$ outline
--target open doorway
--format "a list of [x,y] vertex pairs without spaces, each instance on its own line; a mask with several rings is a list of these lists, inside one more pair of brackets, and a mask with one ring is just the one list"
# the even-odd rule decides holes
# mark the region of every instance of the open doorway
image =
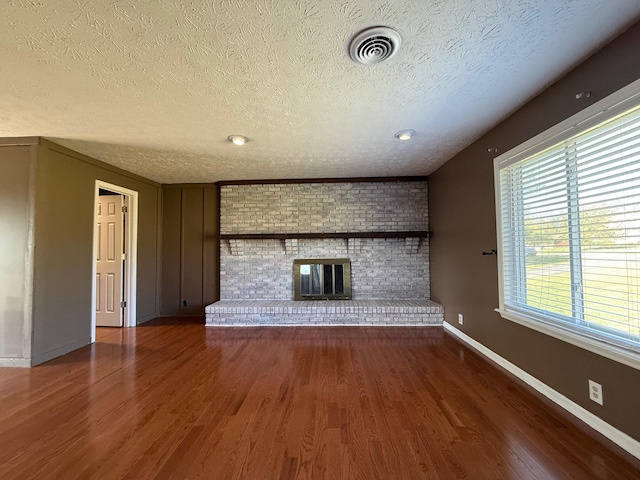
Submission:
[[[137,192],[96,179],[95,189],[93,251],[92,302],[92,322],[91,341],[96,342],[96,325],[132,327],[136,325],[137,242],[138,198]],[[105,221],[108,215],[109,221]]]

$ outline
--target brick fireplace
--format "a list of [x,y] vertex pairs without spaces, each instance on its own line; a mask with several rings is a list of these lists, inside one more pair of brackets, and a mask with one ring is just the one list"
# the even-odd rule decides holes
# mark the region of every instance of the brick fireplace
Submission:
[[[207,325],[265,324],[374,324],[381,325],[442,323],[442,308],[430,301],[427,183],[424,179],[323,183],[222,184],[220,188],[221,228],[220,257],[220,301],[206,308]],[[352,300],[334,300],[294,302],[293,285],[294,259],[348,258],[351,263]]]

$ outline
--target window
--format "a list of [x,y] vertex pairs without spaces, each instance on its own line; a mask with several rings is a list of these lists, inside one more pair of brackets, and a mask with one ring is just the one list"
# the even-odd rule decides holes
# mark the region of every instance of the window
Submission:
[[517,148],[495,159],[496,194],[499,246],[500,278],[500,312],[502,316],[636,367],[640,368],[640,236],[640,81],[615,94]]

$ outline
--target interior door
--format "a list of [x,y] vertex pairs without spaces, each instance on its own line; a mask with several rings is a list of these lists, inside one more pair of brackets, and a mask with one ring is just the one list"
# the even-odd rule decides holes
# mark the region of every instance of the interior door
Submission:
[[119,195],[98,195],[96,218],[97,226],[96,242],[97,240],[96,279],[96,326],[104,326],[121,327],[123,323],[122,296],[123,260],[123,196]]

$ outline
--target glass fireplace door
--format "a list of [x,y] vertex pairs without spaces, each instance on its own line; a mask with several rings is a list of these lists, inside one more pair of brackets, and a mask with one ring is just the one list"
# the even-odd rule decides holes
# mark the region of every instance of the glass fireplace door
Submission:
[[351,299],[350,276],[350,259],[301,259],[299,260],[294,260],[294,300]]

